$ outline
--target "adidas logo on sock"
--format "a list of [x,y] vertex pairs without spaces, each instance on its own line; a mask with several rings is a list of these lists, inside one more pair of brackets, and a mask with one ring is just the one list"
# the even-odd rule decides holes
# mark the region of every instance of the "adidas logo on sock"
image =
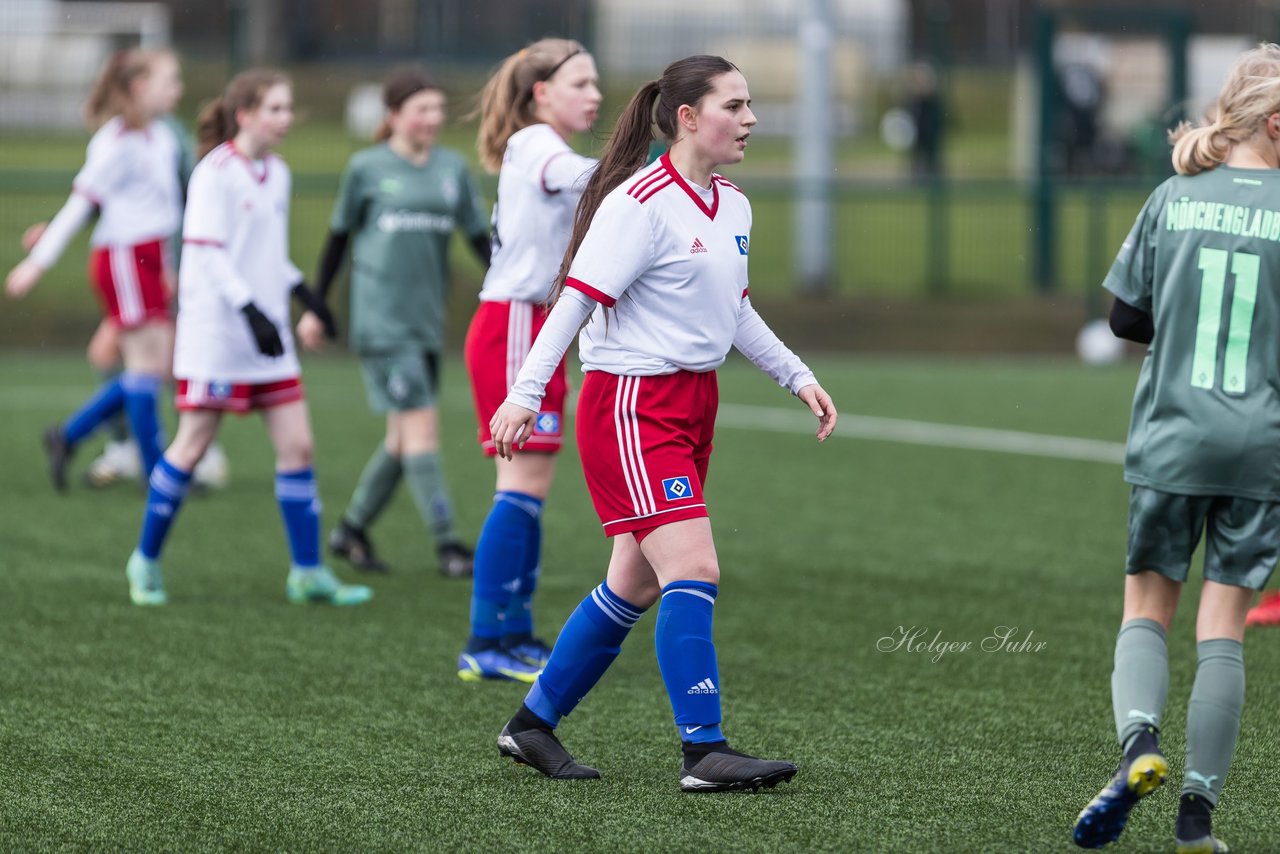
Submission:
[[710,678],[707,678],[688,689],[687,693],[691,695],[698,694],[718,694],[718,690]]

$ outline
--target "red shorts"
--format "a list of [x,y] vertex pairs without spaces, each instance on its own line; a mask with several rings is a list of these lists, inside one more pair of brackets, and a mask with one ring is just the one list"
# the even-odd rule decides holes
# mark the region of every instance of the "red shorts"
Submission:
[[153,320],[170,318],[169,295],[164,279],[164,251],[161,241],[157,240],[133,246],[114,246],[96,247],[92,250],[89,263],[89,274],[96,287],[106,317],[124,329],[134,328]]
[[[465,358],[471,382],[478,423],[478,439],[487,457],[497,455],[489,427],[490,420],[505,398],[546,319],[548,309],[531,303],[483,301],[480,305],[470,324],[465,343]],[[547,384],[533,435],[516,451],[554,453],[560,450],[563,441],[564,415],[567,386],[563,359]]]
[[227,411],[242,415],[254,410],[264,410],[304,399],[303,389],[299,377],[264,383],[236,383],[217,381],[212,382],[181,379],[177,380],[176,408],[180,411],[205,410]]
[[585,375],[577,411],[576,432],[586,483],[607,537],[628,532],[645,533],[666,523],[708,516],[703,495],[718,405],[718,386],[715,372],[695,373],[681,371],[670,375],[635,377],[592,371]]

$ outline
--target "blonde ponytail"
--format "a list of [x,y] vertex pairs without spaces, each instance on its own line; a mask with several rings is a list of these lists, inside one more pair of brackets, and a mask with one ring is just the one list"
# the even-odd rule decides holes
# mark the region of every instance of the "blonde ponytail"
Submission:
[[1194,175],[1217,167],[1228,157],[1233,146],[1247,141],[1264,128],[1269,116],[1280,111],[1280,45],[1264,43],[1242,55],[1232,67],[1211,113],[1212,121],[1197,126],[1184,121],[1168,135],[1174,146],[1172,157],[1173,166],[1179,174]]

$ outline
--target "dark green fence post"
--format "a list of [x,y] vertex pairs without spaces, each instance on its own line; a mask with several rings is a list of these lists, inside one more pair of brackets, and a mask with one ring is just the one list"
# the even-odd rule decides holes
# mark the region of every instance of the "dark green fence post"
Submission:
[[1052,146],[1056,109],[1056,88],[1053,58],[1053,44],[1056,21],[1052,12],[1041,10],[1036,12],[1035,52],[1038,62],[1040,103],[1038,137],[1036,147],[1034,204],[1031,235],[1035,282],[1042,293],[1053,290],[1055,282],[1055,181],[1051,173],[1050,151]]

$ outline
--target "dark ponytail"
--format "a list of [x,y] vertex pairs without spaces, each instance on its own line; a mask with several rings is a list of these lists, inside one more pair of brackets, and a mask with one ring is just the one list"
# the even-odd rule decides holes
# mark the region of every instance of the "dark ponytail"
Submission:
[[229,82],[223,94],[204,107],[197,119],[197,159],[201,159],[214,148],[232,138],[240,131],[235,116],[239,110],[252,110],[258,107],[268,90],[277,84],[290,84],[290,78],[282,72],[271,69],[258,68],[240,72]]
[[574,258],[603,199],[625,180],[645,165],[650,144],[657,135],[670,145],[677,140],[677,112],[682,105],[696,107],[704,96],[713,89],[715,79],[721,75],[738,69],[734,64],[719,56],[697,55],[676,61],[667,66],[658,80],[646,83],[637,91],[619,118],[597,168],[590,179],[576,208],[572,234],[553,288],[551,302],[559,298]]

